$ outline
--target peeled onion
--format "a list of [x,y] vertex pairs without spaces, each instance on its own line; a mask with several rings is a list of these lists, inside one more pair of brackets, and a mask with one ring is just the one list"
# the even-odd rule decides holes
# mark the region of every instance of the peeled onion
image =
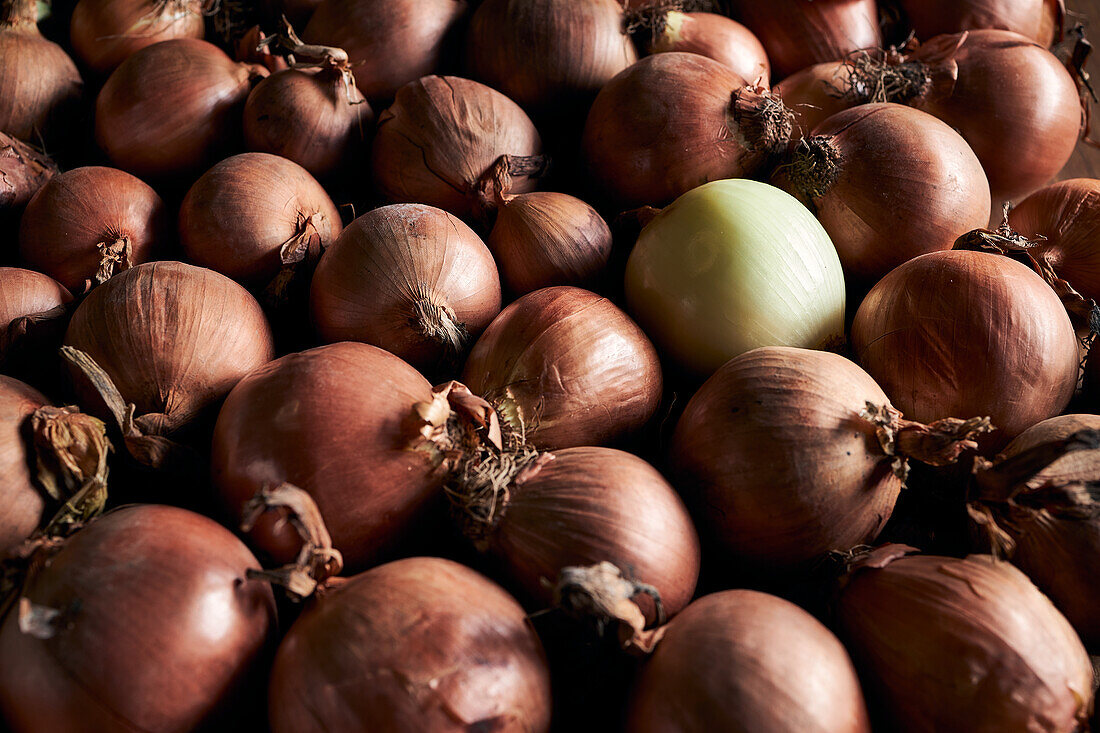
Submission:
[[176,38],[204,38],[204,0],[79,0],[73,9],[70,27],[70,36],[76,55],[92,70],[101,74],[109,73],[131,54],[149,45]]
[[976,29],[1001,29],[1019,33],[1045,47],[1049,47],[1060,34],[1065,12],[1064,0],[901,0],[901,4],[918,39],[927,40],[938,35]]
[[770,65],[763,46],[753,33],[744,26],[725,16],[702,12],[682,12],[673,10],[667,12],[660,21],[647,47],[650,53],[677,51],[699,54],[723,63],[748,82],[767,88],[770,83]]

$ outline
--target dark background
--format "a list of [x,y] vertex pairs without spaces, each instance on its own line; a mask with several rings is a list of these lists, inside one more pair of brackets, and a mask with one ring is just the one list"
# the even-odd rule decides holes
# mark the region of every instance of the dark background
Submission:
[[[1091,76],[1094,88],[1100,97],[1100,0],[1066,0],[1067,11],[1066,28],[1071,28],[1077,23],[1083,23],[1086,27],[1087,36],[1097,48],[1094,52],[1086,68]],[[1081,141],[1070,161],[1059,175],[1059,179],[1064,179],[1081,177],[1100,178],[1100,149]],[[1093,102],[1093,137],[1100,138],[1100,103]]]

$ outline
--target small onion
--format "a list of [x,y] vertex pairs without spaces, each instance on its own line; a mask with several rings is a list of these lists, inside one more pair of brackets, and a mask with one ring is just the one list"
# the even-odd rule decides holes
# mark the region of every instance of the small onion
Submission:
[[611,301],[580,288],[562,286],[545,288],[523,296],[502,311],[477,341],[466,363],[461,381],[499,408],[503,420],[540,450],[553,450],[586,445],[599,445],[622,439],[641,428],[655,412],[661,400],[663,385],[661,367],[655,349],[641,329]]
[[804,137],[809,137],[813,130],[831,116],[854,106],[860,101],[848,93],[849,85],[844,61],[834,61],[814,65],[787,77],[774,87],[774,91],[783,99],[784,103],[793,113],[796,119],[792,133],[792,141],[796,142]]
[[29,337],[37,336],[43,328],[50,332],[44,336],[50,350],[55,354],[60,340],[60,334],[54,333],[59,325],[62,331],[66,312],[65,305],[72,301],[72,296],[66,288],[55,280],[41,273],[19,268],[0,267],[0,363],[6,370],[10,369],[9,361],[33,360],[39,355],[23,353],[34,346],[24,342]]
[[991,204],[989,185],[978,158],[959,134],[929,114],[897,104],[867,104],[835,114],[815,129],[812,137],[806,137],[775,179],[814,210],[836,247],[846,274],[858,284],[872,284],[892,269],[921,254],[951,248],[958,237],[987,223]]
[[435,368],[447,360],[461,359],[470,344],[501,310],[501,290],[495,261],[482,240],[464,222],[440,209],[417,204],[397,204],[373,210],[355,220],[324,255],[311,282],[311,302],[314,323],[323,342],[359,341],[384,348],[419,368]]
[[1017,568],[988,556],[972,555],[964,559],[930,556],[903,557],[910,548],[893,545],[876,552],[854,571],[839,598],[840,637],[845,641],[868,692],[868,698],[880,702],[886,729],[896,731],[936,731],[977,733],[1032,730],[1077,731],[1091,710],[1092,667],[1084,648],[1067,621]]
[[220,713],[241,714],[243,691],[264,673],[263,662],[274,640],[276,624],[274,600],[269,586],[245,578],[259,564],[239,539],[214,521],[183,509],[140,504],[111,512],[76,533],[23,589],[24,601],[8,615],[0,632],[0,708],[14,731],[116,730],[187,731],[215,721]]
[[112,276],[154,258],[167,241],[167,216],[163,200],[152,188],[139,179],[123,171],[108,167],[91,166],[74,169],[53,177],[31,200],[23,216],[19,235],[20,257],[23,263],[56,279],[73,292],[81,292],[107,281]]
[[859,308],[852,326],[851,339],[858,360],[909,418],[926,422],[947,415],[988,415],[998,430],[986,439],[985,447],[995,450],[1032,425],[1060,413],[1067,406],[1076,386],[1078,371],[1077,339],[1066,311],[1052,289],[1028,267],[999,255],[967,251],[948,251],[923,255],[895,269],[872,289]]
[[75,54],[93,71],[100,74],[108,74],[130,55],[144,47],[175,38],[204,38],[204,0],[79,0],[73,9],[70,27],[70,36]]
[[840,262],[825,230],[802,205],[775,187],[749,180],[715,181],[690,191],[661,212],[642,232],[628,262],[626,272],[626,298],[631,311],[668,357],[695,374],[706,376],[736,355],[759,346],[776,345],[821,348],[841,340],[844,334],[845,292]]
[[673,10],[658,16],[657,25],[646,47],[650,53],[671,52],[689,52],[709,57],[726,65],[738,75],[751,83],[767,88],[770,82],[770,65],[763,45],[748,28],[725,16],[703,12],[682,12]]
[[0,131],[0,216],[12,215],[21,216],[23,209],[37,191],[53,176],[57,173],[57,166],[48,156],[23,142]]
[[588,167],[599,189],[624,207],[665,204],[696,186],[717,179],[747,177],[761,168],[770,155],[785,150],[791,134],[791,115],[780,99],[769,92],[751,86],[722,63],[696,54],[672,52],[648,56],[616,76],[601,90],[588,115],[582,142]]
[[978,29],[998,29],[1012,31],[1027,37],[1044,47],[1050,46],[1060,34],[1065,14],[1064,0],[900,0],[915,34],[921,39],[929,39],[938,35]]
[[685,733],[707,733],[711,731],[813,731],[817,733],[868,733],[871,729],[866,706],[854,666],[840,641],[818,620],[794,604],[774,596],[750,590],[731,590],[700,597],[670,623],[655,652],[643,667],[632,696],[627,729],[632,733],[678,731]]
[[0,375],[0,556],[13,546],[27,539],[39,527],[46,505],[43,494],[33,482],[30,468],[34,462],[34,451],[27,443],[25,428],[34,412],[48,403],[47,398],[30,386],[9,377]]

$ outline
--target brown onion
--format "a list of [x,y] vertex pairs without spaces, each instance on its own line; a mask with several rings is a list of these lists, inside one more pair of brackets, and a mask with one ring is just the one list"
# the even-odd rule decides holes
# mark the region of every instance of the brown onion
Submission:
[[239,132],[241,108],[250,90],[250,83],[255,67],[235,62],[214,45],[198,39],[174,39],[149,46],[132,54],[112,73],[100,92],[96,104],[96,140],[116,166],[145,178],[163,178],[197,172],[217,158]]
[[703,12],[683,12],[672,10],[658,16],[657,24],[646,47],[650,53],[679,51],[699,54],[723,63],[744,79],[755,85],[767,88],[770,83],[770,65],[763,45],[748,28],[725,16]]
[[306,41],[344,49],[351,60],[357,86],[368,99],[377,101],[391,99],[402,86],[421,77],[441,70],[448,38],[468,10],[467,0],[324,0],[318,4],[302,34]]
[[46,505],[44,496],[33,482],[30,468],[33,464],[33,452],[26,440],[25,427],[34,412],[48,403],[48,399],[32,387],[4,375],[0,375],[0,554],[29,537],[39,527]]
[[915,259],[894,270],[871,290],[856,314],[850,337],[859,363],[875,378],[892,401],[911,419],[926,421],[947,415],[988,415],[998,430],[984,441],[984,447],[995,450],[1029,427],[1064,410],[1074,392],[1078,370],[1077,340],[1066,311],[1052,289],[1029,268],[1000,255],[966,251],[935,252]]
[[10,215],[21,216],[23,209],[37,191],[53,176],[57,173],[57,166],[48,156],[27,144],[0,131],[0,216]]
[[669,52],[646,57],[616,76],[600,92],[590,110],[584,132],[584,154],[596,185],[622,207],[661,206],[694,187],[715,179],[748,177],[761,168],[771,154],[785,150],[791,134],[791,114],[779,98],[765,90],[746,85],[746,81],[720,62],[692,53]]
[[987,223],[991,201],[988,183],[977,157],[957,132],[930,115],[898,104],[867,104],[835,114],[815,129],[812,137],[805,138],[775,180],[814,210],[836,247],[847,276],[858,283],[871,284],[902,263],[929,252],[950,249],[958,237]]
[[61,47],[43,37],[37,27],[37,0],[1,0],[0,7],[0,85],[0,130],[21,140],[37,142],[44,133],[48,138],[59,137],[60,129],[71,126],[73,110],[83,94],[83,82],[74,63]]
[[643,667],[632,696],[627,730],[633,733],[667,731],[702,733],[713,731],[814,731],[818,733],[869,733],[871,726],[855,669],[840,641],[820,622],[799,607],[781,598],[750,590],[731,590],[700,597],[670,623],[655,652]]
[[246,572],[259,567],[254,557],[233,534],[211,520],[180,508],[139,504],[114,511],[76,533],[24,588],[20,607],[9,613],[0,632],[0,708],[14,731],[60,730],[133,730],[184,731],[220,721],[219,713],[239,716],[235,729],[247,719],[244,694],[264,673],[263,663],[275,637],[276,619],[272,592],[264,583],[246,580]]
[[874,0],[733,0],[734,17],[738,18],[754,32],[766,49],[774,71],[781,78],[818,63],[837,60],[856,50],[882,46],[878,22],[878,7]]
[[635,323],[608,299],[575,287],[557,286],[528,293],[504,309],[476,343],[466,363],[461,381],[499,408],[503,420],[540,450],[553,450],[586,445],[599,445],[619,440],[640,429],[652,416],[660,403],[663,386],[661,367],[654,346]]
[[501,310],[501,289],[495,261],[482,240],[464,222],[440,209],[417,204],[397,204],[373,210],[355,220],[324,255],[311,282],[311,303],[314,323],[323,342],[360,341],[384,348],[421,369],[435,369],[447,360],[461,360],[469,346]]
[[43,335],[51,350],[55,354],[61,337],[58,327],[63,331],[67,310],[64,306],[72,300],[72,296],[65,287],[50,277],[40,273],[19,268],[0,267],[0,363],[7,371],[10,367],[9,361],[19,361],[21,357],[29,357],[32,362],[36,355],[27,354],[23,351],[38,345],[27,343],[29,335],[32,343],[42,330],[49,332]]
[[1075,731],[1091,711],[1091,663],[1070,624],[1017,568],[988,556],[972,555],[964,559],[930,556],[902,556],[913,549],[892,544],[875,552],[854,570],[839,598],[839,633],[852,655],[870,699],[879,702],[886,729],[896,731],[934,731],[978,733],[1018,730]]
[[795,122],[791,137],[794,142],[809,136],[820,124],[833,115],[856,105],[859,101],[849,93],[849,85],[844,61],[833,61],[814,65],[788,76],[774,87],[774,91],[783,99],[784,103],[795,115]]
[[[485,191],[492,179],[492,168],[502,155],[523,158],[540,155],[542,143],[538,131],[520,107],[502,94],[480,83],[456,77],[428,76],[407,84],[398,91],[394,104],[380,115],[373,151],[372,167],[375,184],[383,195],[393,202],[414,202],[436,206],[465,219],[480,217],[493,204],[485,199]],[[516,175],[511,189],[518,194],[534,189],[534,180]]]
[[1016,32],[1047,48],[1060,36],[1065,13],[1064,0],[901,0],[901,4],[917,37],[926,40],[938,35],[978,29],[1000,29]]
[[134,52],[152,44],[176,38],[204,38],[204,0],[79,0],[73,9],[70,27],[70,37],[75,54],[94,72],[106,75]]
[[31,200],[23,216],[19,235],[20,257],[23,263],[56,279],[73,292],[81,292],[107,281],[112,276],[154,258],[167,241],[167,216],[163,200],[152,188],[139,179],[123,171],[108,167],[90,166],[71,170],[53,177]]

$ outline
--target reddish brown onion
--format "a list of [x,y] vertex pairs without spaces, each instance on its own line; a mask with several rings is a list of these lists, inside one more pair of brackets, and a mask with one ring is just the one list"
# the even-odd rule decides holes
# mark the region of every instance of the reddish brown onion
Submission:
[[275,605],[268,585],[246,579],[246,572],[259,566],[247,548],[230,532],[206,517],[170,506],[140,505],[123,508],[101,518],[75,534],[22,591],[26,601],[8,614],[0,633],[0,708],[14,731],[59,730],[192,730],[220,712],[241,712],[243,691],[265,672],[262,664],[276,632]]
[[46,504],[43,494],[33,482],[31,468],[34,462],[33,448],[28,444],[27,425],[33,412],[50,402],[46,397],[28,385],[6,376],[0,375],[0,554],[29,537],[39,527]]
[[79,0],[72,12],[70,27],[70,37],[75,54],[92,70],[100,74],[107,74],[134,52],[152,44],[176,38],[204,38],[204,0]]
[[29,203],[22,219],[19,237],[20,257],[23,263],[56,279],[73,292],[82,292],[125,270],[154,258],[167,241],[167,216],[163,200],[152,188],[139,179],[123,171],[108,167],[90,166],[71,170],[53,177]]
[[355,220],[323,257],[311,282],[312,319],[323,342],[360,341],[384,348],[419,368],[434,369],[448,360],[461,360],[469,346],[501,310],[501,289],[495,261],[482,240],[464,222],[440,209],[417,204],[397,204],[373,210]]
[[709,57],[726,65],[738,75],[753,84],[767,89],[770,83],[771,69],[764,47],[748,28],[725,16],[703,12],[682,12],[673,10],[664,15],[647,45],[648,52],[653,53],[676,51],[694,53]]
[[503,310],[476,343],[465,365],[462,380],[474,393],[482,395],[500,409],[502,419],[539,449],[552,450],[585,445],[600,445],[621,439],[641,428],[654,414],[660,402],[663,385],[661,366],[653,345],[637,325],[608,299],[575,287],[548,287],[525,295]]
[[901,5],[904,9],[912,28],[919,39],[930,39],[935,36],[969,30],[986,29],[1000,29],[1016,32],[1046,47],[1050,46],[1061,34],[1065,11],[1064,0],[901,0]]
[[821,733],[870,733],[870,722],[854,666],[840,642],[824,625],[798,606],[774,596],[750,590],[731,590],[700,597],[671,622],[651,659],[643,667],[632,697],[627,730],[633,733],[675,731],[698,733],[713,731],[813,731]]
[[811,134],[820,124],[833,115],[856,105],[860,101],[848,93],[849,87],[844,61],[833,61],[814,65],[787,77],[774,87],[774,91],[783,99],[784,103],[795,115],[795,122],[791,137],[794,142]]
[[0,215],[12,214],[21,215],[23,209],[33,196],[57,171],[57,166],[48,156],[27,144],[0,131]]
[[46,321],[56,321],[65,315],[65,306],[73,297],[65,287],[50,277],[34,271],[17,268],[0,267],[0,364],[20,349],[20,342],[30,330]]
[[767,160],[768,156],[786,149],[791,134],[791,115],[780,99],[765,90],[754,88],[722,63],[696,54],[671,52],[646,57],[616,76],[600,91],[588,115],[583,138],[584,153],[596,186],[622,206],[664,205],[685,192],[708,181],[752,176]]
[[901,556],[913,549],[892,545],[875,552],[854,571],[839,598],[839,633],[852,655],[868,693],[882,708],[883,724],[888,730],[987,733],[1015,730],[1077,731],[1091,710],[1092,668],[1087,654],[1068,622],[1025,576],[1011,565],[980,554],[961,559],[931,556]]

